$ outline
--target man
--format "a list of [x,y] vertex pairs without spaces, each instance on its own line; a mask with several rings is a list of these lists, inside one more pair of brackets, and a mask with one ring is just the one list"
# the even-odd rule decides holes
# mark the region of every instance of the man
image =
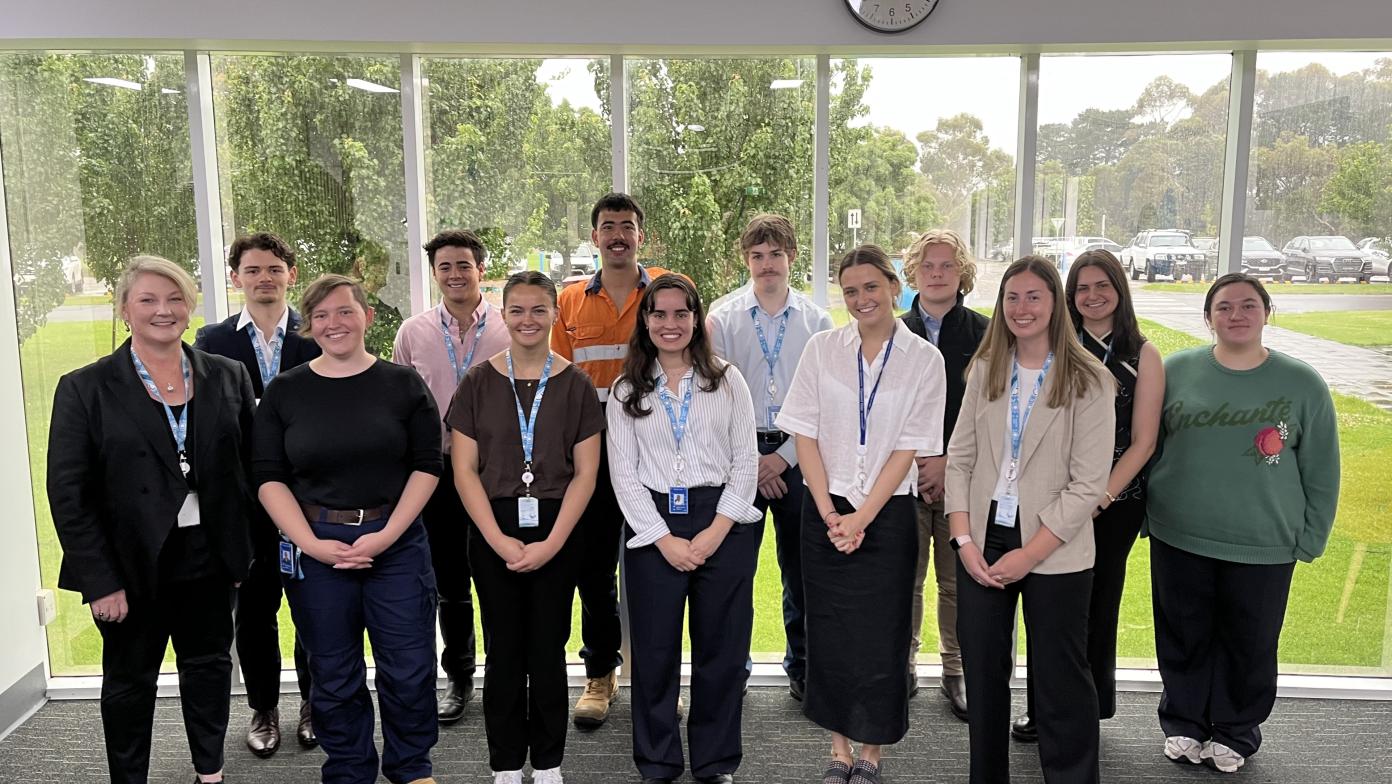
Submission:
[[[483,299],[480,288],[487,253],[480,239],[470,231],[448,230],[435,235],[424,247],[442,303],[406,320],[399,329],[394,342],[393,362],[415,368],[431,391],[440,412],[447,412],[456,388],[467,370],[508,347],[511,341],[500,311]],[[467,534],[471,523],[456,490],[450,456],[450,438],[443,438],[444,466],[441,480],[421,514],[428,536],[437,585],[439,623],[444,644],[440,659],[449,684],[437,707],[437,719],[446,725],[459,720],[475,692],[476,646],[470,569],[467,557]]]
[[[947,387],[943,443],[949,443],[960,410],[965,387],[965,372],[985,334],[989,319],[963,305],[964,297],[974,289],[976,266],[964,242],[954,230],[940,229],[928,231],[918,238],[906,254],[904,276],[918,293],[908,311],[901,317],[912,332],[937,346],[944,359]],[[918,691],[914,668],[921,641],[924,588],[931,555],[936,573],[940,649],[943,671],[940,689],[957,718],[967,720],[967,696],[956,630],[956,555],[949,545],[950,531],[944,511],[944,482],[946,455],[917,459],[919,497],[917,501],[919,550],[914,587],[910,659],[911,695]]]
[[[243,292],[245,301],[242,311],[220,323],[206,326],[197,332],[195,348],[240,361],[248,368],[257,400],[276,375],[320,356],[318,344],[297,334],[301,317],[287,304],[287,291],[298,278],[294,251],[280,238],[268,232],[236,238],[230,249],[228,261],[233,285]],[[278,616],[283,588],[279,571],[279,533],[258,504],[250,526],[255,558],[249,575],[238,590],[235,620],[235,640],[252,716],[245,745],[258,757],[269,757],[277,751],[281,742],[278,707],[282,661],[279,644]],[[301,701],[296,738],[306,749],[318,744],[310,717],[308,700],[311,684],[308,659],[297,633],[293,647]]]
[[801,523],[803,484],[793,440],[773,425],[808,340],[814,334],[834,327],[829,313],[789,286],[790,269],[797,256],[797,239],[791,223],[780,215],[760,214],[750,221],[740,237],[740,252],[749,271],[750,284],[713,309],[707,322],[714,352],[736,366],[748,382],[753,397],[759,452],[758,492],[755,503],[761,511],[773,510],[778,562],[783,586],[783,618],[787,643],[783,664],[793,699],[802,700],[806,668],[806,643],[799,532]]
[[[642,210],[629,195],[609,192],[592,209],[592,243],[600,250],[601,266],[587,283],[570,285],[559,294],[557,318],[551,336],[551,349],[580,366],[590,377],[606,406],[610,387],[619,374],[636,321],[641,291],[652,279],[667,272],[660,268],[643,269],[636,260],[644,239]],[[616,574],[622,530],[625,525],[609,479],[607,452],[602,452],[596,489],[576,528],[583,554],[577,584],[582,607],[582,650],[588,682],[574,709],[573,722],[580,729],[596,729],[607,720],[610,704],[617,691],[616,669],[620,662],[621,631],[617,606],[618,588]]]

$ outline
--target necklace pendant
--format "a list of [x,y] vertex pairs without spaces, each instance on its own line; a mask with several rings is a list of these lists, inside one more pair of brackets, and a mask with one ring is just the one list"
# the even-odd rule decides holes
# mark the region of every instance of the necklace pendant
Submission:
[[173,392],[174,390],[174,384],[170,383],[166,385],[165,390],[167,392]]

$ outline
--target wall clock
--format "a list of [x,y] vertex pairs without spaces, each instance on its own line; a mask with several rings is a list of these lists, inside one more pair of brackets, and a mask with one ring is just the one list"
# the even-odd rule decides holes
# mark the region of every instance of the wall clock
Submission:
[[858,0],[844,0],[847,8],[856,20],[865,26],[878,32],[895,33],[907,31],[924,21],[938,4],[939,0]]

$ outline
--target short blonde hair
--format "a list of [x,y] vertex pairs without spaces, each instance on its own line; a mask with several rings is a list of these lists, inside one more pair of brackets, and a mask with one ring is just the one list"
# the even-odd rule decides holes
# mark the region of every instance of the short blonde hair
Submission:
[[974,290],[977,267],[965,243],[956,231],[949,229],[933,229],[925,232],[916,239],[906,254],[903,273],[908,285],[916,291],[916,272],[930,246],[937,245],[947,245],[954,250],[954,258],[959,267],[960,280],[959,285],[959,293],[964,296]]
[[155,274],[166,278],[178,288],[191,309],[197,306],[197,286],[191,275],[180,266],[165,258],[151,255],[138,255],[130,259],[115,285],[114,297],[118,310],[125,307],[132,285],[141,274]]

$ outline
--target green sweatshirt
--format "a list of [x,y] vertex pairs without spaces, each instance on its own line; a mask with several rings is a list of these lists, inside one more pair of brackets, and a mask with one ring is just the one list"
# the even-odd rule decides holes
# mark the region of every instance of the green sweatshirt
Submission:
[[1336,417],[1328,387],[1313,367],[1272,349],[1263,365],[1248,371],[1227,370],[1214,358],[1212,346],[1176,352],[1165,360],[1166,385],[1161,427],[1161,453],[1150,474],[1147,495],[1148,533],[1175,548],[1225,561],[1254,564],[1274,564],[1313,560],[1323,553],[1334,521],[1339,491],[1340,459]]

